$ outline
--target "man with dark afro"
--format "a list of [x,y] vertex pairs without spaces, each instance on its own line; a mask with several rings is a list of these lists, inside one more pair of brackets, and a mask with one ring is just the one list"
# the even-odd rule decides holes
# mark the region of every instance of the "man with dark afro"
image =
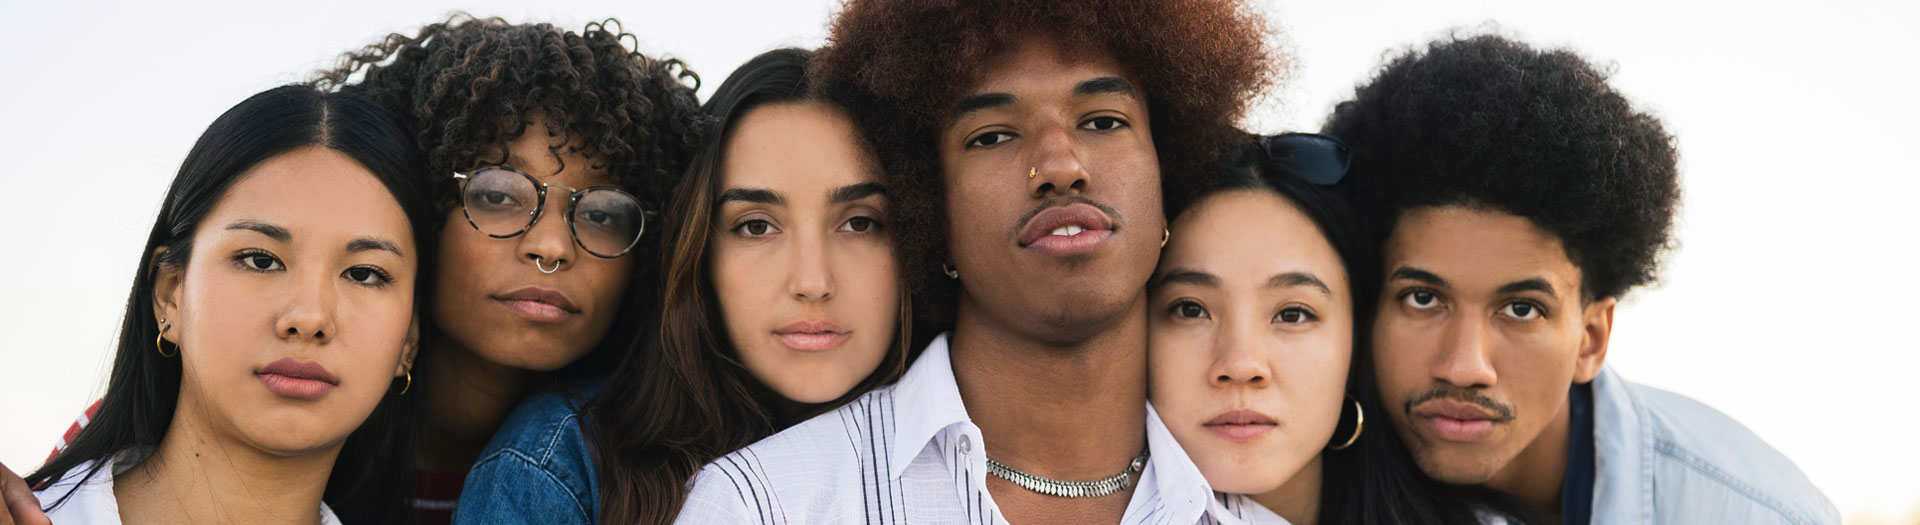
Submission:
[[1730,417],[1683,396],[1633,384],[1603,365],[1618,298],[1653,279],[1670,238],[1679,192],[1674,142],[1656,117],[1637,110],[1608,83],[1608,76],[1569,50],[1541,50],[1497,36],[1450,37],[1394,58],[1348,102],[1339,105],[1324,130],[1347,141],[1355,156],[1349,178],[1358,190],[1360,208],[1383,247],[1384,279],[1373,334],[1376,375],[1390,423],[1426,474],[1444,483],[1486,486],[1515,495],[1571,523],[1839,523],[1837,510],[1789,460]]
[[1162,197],[1165,186],[1188,184],[1228,140],[1252,98],[1275,77],[1276,55],[1268,49],[1266,23],[1244,2],[1221,0],[851,0],[837,17],[818,65],[829,90],[837,90],[876,144],[891,204],[889,225],[915,295],[918,335],[936,335],[899,381],[708,465],[697,478],[680,520],[701,523],[1213,523],[1237,521],[1248,503],[1237,497],[1218,499],[1146,401],[1147,285],[1168,235]]

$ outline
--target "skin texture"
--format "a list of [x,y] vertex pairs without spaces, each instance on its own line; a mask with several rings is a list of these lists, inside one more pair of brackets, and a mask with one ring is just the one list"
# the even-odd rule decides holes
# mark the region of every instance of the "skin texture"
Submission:
[[[1261,503],[1295,523],[1312,523],[1320,485],[1319,458],[1339,422],[1351,356],[1354,315],[1347,276],[1338,254],[1310,218],[1282,196],[1265,190],[1236,190],[1205,198],[1176,219],[1150,294],[1149,390],[1164,422],[1216,491],[1254,495]],[[1214,418],[1234,410],[1256,410],[1273,424],[1244,426],[1267,429],[1257,436],[1236,438]]]
[[[722,192],[712,229],[710,274],[730,340],[750,374],[786,399],[799,403],[822,403],[841,397],[874,371],[893,344],[901,298],[897,267],[882,223],[887,203],[872,155],[862,149],[852,121],[839,109],[818,102],[761,106],[745,115],[729,137],[720,172]],[[817,347],[807,334],[822,330],[843,335]],[[793,326],[799,322],[832,324],[831,328]]]
[[[970,415],[983,432],[988,457],[1033,475],[1066,480],[1095,480],[1118,474],[1145,446],[1145,285],[1158,258],[1163,225],[1157,161],[1149,127],[1145,95],[1108,53],[1095,51],[1068,55],[1044,38],[1028,37],[988,62],[964,99],[986,95],[1004,102],[950,118],[936,138],[947,195],[950,248],[961,286],[952,350],[955,377]],[[1132,489],[1106,497],[1068,500],[1041,495],[991,475],[986,483],[1002,513],[1012,522],[1115,522],[1123,516]],[[1074,203],[1091,203],[1113,221],[1111,235],[1089,252],[1067,257],[1044,254],[1020,241],[1032,214]],[[1128,88],[1129,92],[1075,92],[1090,81]]]
[[[1580,269],[1572,263],[1559,240],[1523,217],[1477,207],[1456,205],[1409,209],[1401,215],[1385,247],[1386,277],[1374,330],[1377,377],[1392,425],[1409,447],[1420,468],[1440,482],[1486,485],[1518,495],[1545,508],[1558,508],[1559,485],[1566,465],[1568,385],[1592,381],[1604,361],[1615,301],[1612,297],[1583,302]],[[1449,403],[1485,422],[1485,432],[1448,435],[1449,418],[1432,414]]]
[[[429,412],[432,442],[444,444],[422,451],[427,465],[456,469],[470,464],[520,396],[521,382],[527,371],[554,371],[585,355],[608,333],[632,272],[633,254],[607,260],[590,254],[576,243],[566,224],[566,189],[549,187],[544,210],[529,230],[512,238],[493,238],[471,226],[457,204],[448,213],[440,237],[431,311],[435,324],[444,335],[445,348],[435,348],[437,364],[445,369],[430,386],[428,403],[437,409]],[[603,170],[594,168],[595,160],[549,138],[544,118],[537,112],[528,115],[526,131],[510,143],[507,165],[541,181],[581,189],[614,183]],[[537,321],[520,314],[501,296],[530,287],[542,288],[564,294],[577,310],[557,322]],[[534,265],[535,256],[549,268],[560,264],[555,274],[542,274]]]
[[[170,349],[177,344],[184,369],[179,402],[169,430],[153,457],[115,478],[117,496],[125,519],[144,522],[312,522],[332,464],[349,433],[359,426],[411,365],[418,329],[412,309],[416,254],[406,216],[378,180],[344,154],[312,146],[269,159],[241,178],[195,230],[192,256],[184,267],[161,267],[153,299]],[[261,369],[284,358],[317,363],[339,379],[336,387],[316,399],[289,398],[269,390]],[[286,240],[260,232],[262,224],[285,231]],[[355,249],[366,241],[389,248]]]

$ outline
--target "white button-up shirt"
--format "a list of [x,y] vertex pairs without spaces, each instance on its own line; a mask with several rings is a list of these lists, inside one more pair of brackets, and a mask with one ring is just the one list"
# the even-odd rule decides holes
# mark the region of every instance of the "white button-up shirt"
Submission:
[[[699,472],[678,523],[940,523],[1007,524],[986,486],[987,467],[981,432],[968,416],[953,375],[946,334],[935,339],[897,383],[871,392],[836,410],[811,419],[707,465]],[[1216,495],[1148,404],[1146,425],[1149,459],[1120,523],[1128,524],[1286,523],[1278,516],[1242,496]]]

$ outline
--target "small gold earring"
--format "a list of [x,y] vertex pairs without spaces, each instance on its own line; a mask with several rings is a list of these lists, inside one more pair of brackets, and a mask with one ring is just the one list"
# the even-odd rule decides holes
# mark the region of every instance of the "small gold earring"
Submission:
[[1163,249],[1167,244],[1170,239],[1170,230],[1163,227],[1163,236],[1162,245]]
[[407,393],[410,389],[411,383],[411,375],[410,370],[405,372],[405,383],[402,391],[395,395],[398,396],[402,396]]
[[943,263],[941,267],[942,267],[943,273],[951,279],[957,280],[959,277],[957,270],[953,269],[946,264]]
[[1030,167],[1029,178],[1032,179],[1037,176],[1037,167]]
[[1348,439],[1343,443],[1339,445],[1329,446],[1328,448],[1335,451],[1347,449],[1357,442],[1357,440],[1361,435],[1364,428],[1364,415],[1363,408],[1357,400],[1349,394],[1345,398],[1352,402],[1356,410],[1356,418],[1355,429]]
[[164,350],[164,334],[170,329],[170,325],[164,325],[165,321],[164,317],[161,321],[163,325],[160,333],[156,335],[156,349],[163,358],[171,358],[176,356],[178,352],[172,355],[167,354]]

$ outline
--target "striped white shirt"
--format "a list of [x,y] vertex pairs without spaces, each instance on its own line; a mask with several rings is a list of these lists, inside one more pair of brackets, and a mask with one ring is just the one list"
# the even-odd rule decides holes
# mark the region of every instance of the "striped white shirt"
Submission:
[[[1007,524],[985,486],[987,468],[981,432],[968,417],[952,372],[946,334],[935,339],[897,384],[873,391],[832,412],[818,416],[707,465],[698,475],[678,523],[840,524],[845,523],[940,523]],[[1148,404],[1147,439],[1150,455],[1120,523],[1130,524],[1286,523],[1276,515],[1242,496],[1215,494]]]

